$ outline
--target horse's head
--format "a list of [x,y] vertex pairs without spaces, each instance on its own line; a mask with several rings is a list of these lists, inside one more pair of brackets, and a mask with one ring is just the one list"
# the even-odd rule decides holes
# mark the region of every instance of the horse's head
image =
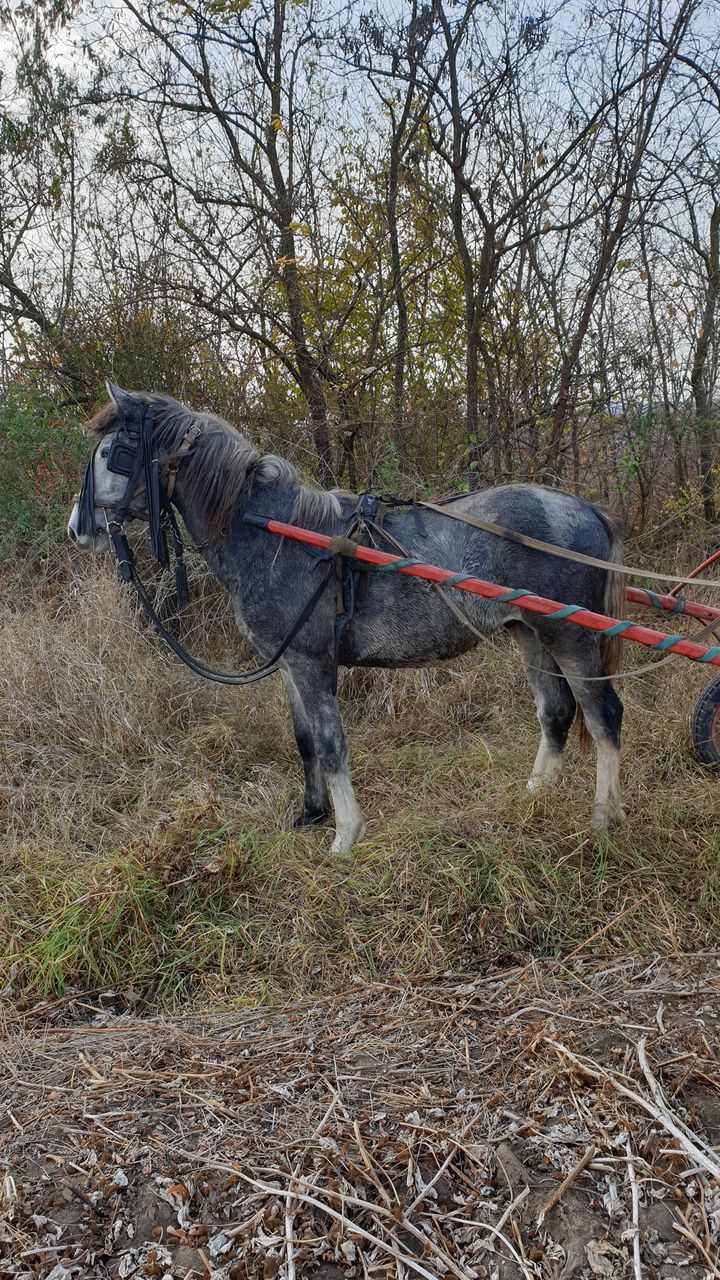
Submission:
[[122,512],[123,520],[148,519],[145,478],[141,464],[141,426],[147,411],[147,399],[124,391],[109,381],[105,381],[110,398],[108,404],[97,413],[91,424],[99,437],[88,464],[81,491],[73,506],[67,529],[69,538],[83,550],[105,551],[109,548],[108,523],[114,520],[119,509],[127,507]]

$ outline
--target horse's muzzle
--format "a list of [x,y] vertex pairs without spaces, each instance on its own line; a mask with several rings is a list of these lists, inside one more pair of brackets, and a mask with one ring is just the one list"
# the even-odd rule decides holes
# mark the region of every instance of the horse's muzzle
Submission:
[[104,552],[110,549],[110,540],[108,536],[105,512],[95,508],[95,520],[96,526],[95,531],[92,535],[79,533],[79,512],[77,501],[73,508],[67,527],[67,536],[75,546],[84,551],[92,550],[99,553]]

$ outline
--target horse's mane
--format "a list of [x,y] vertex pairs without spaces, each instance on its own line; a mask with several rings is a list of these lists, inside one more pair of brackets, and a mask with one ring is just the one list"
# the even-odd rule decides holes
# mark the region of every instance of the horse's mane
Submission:
[[[340,505],[334,493],[313,489],[301,483],[297,470],[293,464],[275,455],[263,455],[233,427],[221,418],[208,412],[196,412],[165,395],[137,392],[133,397],[156,410],[154,426],[160,453],[171,457],[175,453],[187,431],[196,424],[202,429],[192,452],[188,456],[183,468],[183,493],[188,503],[202,514],[210,538],[228,531],[238,510],[246,506],[252,485],[279,486],[297,490],[291,516],[292,523],[317,527],[340,516]],[[89,428],[102,437],[119,428],[118,411],[114,401],[109,401],[89,422]]]

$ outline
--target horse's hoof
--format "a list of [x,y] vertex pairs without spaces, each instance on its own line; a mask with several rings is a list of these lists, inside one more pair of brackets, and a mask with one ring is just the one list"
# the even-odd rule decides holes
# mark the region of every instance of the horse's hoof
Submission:
[[329,809],[308,810],[304,808],[297,814],[292,823],[293,829],[300,829],[317,826],[326,822],[331,815]]
[[526,788],[530,793],[534,793],[551,788],[560,781],[561,772],[560,767],[542,774],[535,774],[531,775],[526,784]]
[[604,831],[613,825],[621,823],[625,818],[625,811],[619,803],[615,803],[605,806],[599,807],[594,810],[591,822],[591,827],[595,830],[600,831]]
[[337,833],[334,841],[331,847],[331,853],[336,854],[349,854],[352,850],[357,841],[361,838],[364,830],[364,823],[360,823],[357,827],[349,828],[343,831]]

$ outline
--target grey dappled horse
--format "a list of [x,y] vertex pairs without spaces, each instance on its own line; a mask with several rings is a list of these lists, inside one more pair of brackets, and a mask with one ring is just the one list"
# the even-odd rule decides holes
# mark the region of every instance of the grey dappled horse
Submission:
[[[166,396],[112,390],[113,398],[90,423],[100,439],[94,462],[96,536],[79,535],[77,504],[69,520],[68,535],[82,548],[107,548],[106,520],[121,501],[128,479],[106,467],[111,437],[138,402],[153,407],[155,440],[161,461],[177,462],[180,444],[194,424],[201,428],[196,444],[179,464],[172,500],[210,569],[231,594],[239,629],[264,661],[275,652],[318,583],[324,566],[297,542],[278,538],[242,521],[245,510],[335,535],[349,528],[357,502],[354,496],[303,487],[292,464],[276,456],[263,456],[228,424],[208,413],[196,413]],[[541,731],[540,743],[528,786],[533,790],[555,778],[578,703],[597,750],[597,782],[592,826],[603,828],[622,817],[618,763],[622,705],[610,681],[595,679],[612,673],[608,651],[594,632],[474,596],[451,592],[474,627],[484,633],[507,627],[517,644],[534,694]],[[336,830],[333,852],[349,853],[365,827],[350,780],[346,741],[333,683],[334,665],[335,592],[329,588],[280,661],[305,777],[304,805],[295,825],[310,825],[327,817],[332,799]],[[388,510],[382,527],[412,555],[445,568],[617,616],[623,596],[623,577],[518,545],[430,511]],[[370,574],[367,594],[360,593],[354,617],[343,634],[340,665],[397,668],[436,664],[472,649],[479,642],[427,584],[402,574]],[[485,519],[564,547],[619,564],[621,548],[611,519],[587,502],[554,489],[516,483],[452,499],[452,511]],[[146,518],[142,486],[131,503],[130,518]]]

